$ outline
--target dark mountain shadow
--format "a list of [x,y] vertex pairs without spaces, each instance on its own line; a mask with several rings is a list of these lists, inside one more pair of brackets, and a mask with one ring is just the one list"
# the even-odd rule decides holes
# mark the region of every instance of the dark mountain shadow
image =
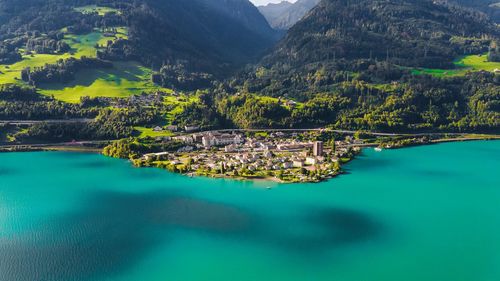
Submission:
[[95,195],[81,212],[53,219],[41,225],[33,231],[11,238],[0,238],[0,281],[66,280],[87,280],[106,277],[125,271],[140,260],[156,246],[168,242],[170,231],[175,227],[179,227],[224,234],[236,233],[248,230],[251,221],[247,214],[235,208],[217,203],[209,203],[180,195],[160,193],[153,193],[141,195],[116,193],[108,193]]
[[68,281],[79,281],[109,278],[124,272],[139,262],[156,247],[166,246],[174,240],[173,231],[180,229],[242,241],[260,247],[269,245],[279,251],[300,255],[306,254],[312,257],[319,257],[328,250],[364,242],[378,238],[383,229],[382,225],[363,213],[345,209],[319,209],[302,218],[292,219],[290,223],[310,225],[314,231],[300,236],[275,227],[273,224],[249,211],[229,205],[199,199],[178,193],[155,192],[142,194],[134,194],[114,192],[100,192],[92,195],[80,211],[67,215],[48,219],[28,232],[19,234],[13,237],[0,237],[0,281],[31,281],[35,280]]
[[292,251],[304,254],[314,254],[318,256],[333,249],[344,247],[369,241],[380,238],[384,230],[384,226],[369,215],[357,211],[337,208],[316,210],[306,217],[305,221],[318,229],[314,234],[297,236],[279,237],[273,242]]

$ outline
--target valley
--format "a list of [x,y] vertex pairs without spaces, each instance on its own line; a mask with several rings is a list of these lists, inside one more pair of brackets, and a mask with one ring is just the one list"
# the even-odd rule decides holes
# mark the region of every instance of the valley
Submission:
[[499,199],[500,193],[500,9],[494,0],[289,0],[147,0],[0,0],[0,281],[163,281],[167,280],[228,281],[382,280],[387,281],[500,281]]
[[[288,130],[323,128],[328,131],[348,131],[350,136],[375,132],[389,135],[382,146],[404,146],[422,142],[421,137],[398,139],[403,135],[485,134],[485,138],[496,138],[500,132],[500,112],[498,105],[500,57],[498,27],[487,18],[466,9],[462,10],[440,3],[403,1],[395,3],[386,0],[350,2],[332,0],[299,2],[285,7],[302,7],[298,22],[280,30],[273,30],[255,7],[245,0],[231,0],[230,5],[221,8],[208,0],[191,0],[184,2],[145,0],[141,4],[120,0],[61,5],[59,11],[51,11],[51,7],[33,3],[33,10],[26,10],[22,17],[7,20],[0,59],[0,120],[6,120],[0,126],[2,144],[10,148],[18,146],[28,149],[32,144],[97,144],[90,149],[118,146],[117,151],[125,151],[111,156],[125,158],[140,164],[143,154],[171,152],[193,146],[193,155],[206,153],[205,146],[190,145],[187,139],[192,133],[232,129],[253,130],[281,129]],[[85,119],[89,122],[43,122],[43,120],[64,120]],[[327,142],[347,136],[342,134],[325,138]],[[44,22],[53,15],[58,21]],[[298,142],[295,136],[283,141]],[[180,19],[189,15],[191,23]],[[244,10],[245,18],[235,17]],[[308,140],[312,142],[321,137],[314,136]],[[21,120],[36,121],[28,124]]]

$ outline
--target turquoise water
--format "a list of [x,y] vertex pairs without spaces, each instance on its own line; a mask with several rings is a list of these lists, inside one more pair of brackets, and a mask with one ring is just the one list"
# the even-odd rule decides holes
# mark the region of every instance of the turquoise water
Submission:
[[285,185],[184,177],[156,169],[134,169],[128,162],[91,154],[49,152],[0,154],[0,281],[134,280],[169,281],[211,280],[252,281],[258,280],[317,281],[327,280],[440,281],[500,281],[500,142],[468,142],[426,146],[379,152],[368,149],[347,167],[351,173],[321,184]]

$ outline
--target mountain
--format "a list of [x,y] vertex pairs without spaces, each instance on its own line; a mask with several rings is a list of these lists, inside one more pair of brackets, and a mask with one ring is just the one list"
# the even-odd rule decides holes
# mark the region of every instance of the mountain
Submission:
[[265,19],[251,3],[247,0],[142,0],[130,10],[128,22],[130,23],[130,33],[134,48],[138,50],[146,62],[165,60],[172,63],[176,61],[183,60],[193,67],[213,71],[217,68],[245,63],[258,56],[265,50],[273,45],[276,39],[276,34],[267,23]]
[[248,0],[201,0],[205,5],[242,24],[248,29],[259,34],[264,37],[272,37],[276,38],[275,33],[256,7]]
[[260,12],[264,15],[267,20],[272,27],[278,30],[286,30],[293,26],[296,23],[314,7],[318,4],[320,0],[299,0],[292,4],[292,3],[285,1],[275,4],[272,3],[265,6],[258,7]]
[[118,25],[122,24],[128,28],[128,40],[119,40],[109,48],[115,51],[110,57],[114,59],[133,59],[141,61],[146,65],[179,64],[194,71],[201,71],[213,73],[222,72],[248,62],[256,58],[273,45],[277,41],[276,33],[254,5],[247,0],[75,0],[51,0],[47,1],[35,0],[20,1],[14,0],[0,0],[0,17],[2,36],[15,30],[46,32],[56,31],[66,26],[76,25],[81,26],[101,26],[103,19],[85,15],[75,15],[74,7],[93,4],[117,8],[121,14],[106,17],[105,21]]
[[490,16],[491,19],[497,23],[500,23],[500,0],[450,0],[451,3],[454,3],[479,10],[485,13]]
[[283,1],[279,3],[270,3],[266,5],[260,6],[258,6],[258,8],[261,13],[266,19],[270,25],[274,28],[279,29],[279,27],[274,23],[278,21],[278,20],[285,12],[288,9],[294,5],[290,2],[286,1]]
[[366,59],[387,60],[395,64],[406,66],[439,67],[452,67],[452,60],[465,53],[478,53],[487,51],[491,38],[498,38],[499,30],[484,14],[427,0],[323,0],[304,18],[291,28],[287,34],[279,43],[271,54],[264,58],[263,64],[269,66],[276,64],[285,64],[295,66],[303,66],[308,64],[342,59],[349,60]]

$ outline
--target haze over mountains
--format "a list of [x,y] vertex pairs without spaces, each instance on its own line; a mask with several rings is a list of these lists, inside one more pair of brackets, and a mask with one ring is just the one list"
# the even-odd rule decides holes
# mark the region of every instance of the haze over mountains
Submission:
[[287,1],[283,1],[279,3],[271,3],[264,6],[258,6],[259,10],[266,18],[270,25],[274,28],[278,30],[287,30],[291,27],[303,17],[308,12],[321,1],[319,0],[299,0],[294,3],[291,3]]

